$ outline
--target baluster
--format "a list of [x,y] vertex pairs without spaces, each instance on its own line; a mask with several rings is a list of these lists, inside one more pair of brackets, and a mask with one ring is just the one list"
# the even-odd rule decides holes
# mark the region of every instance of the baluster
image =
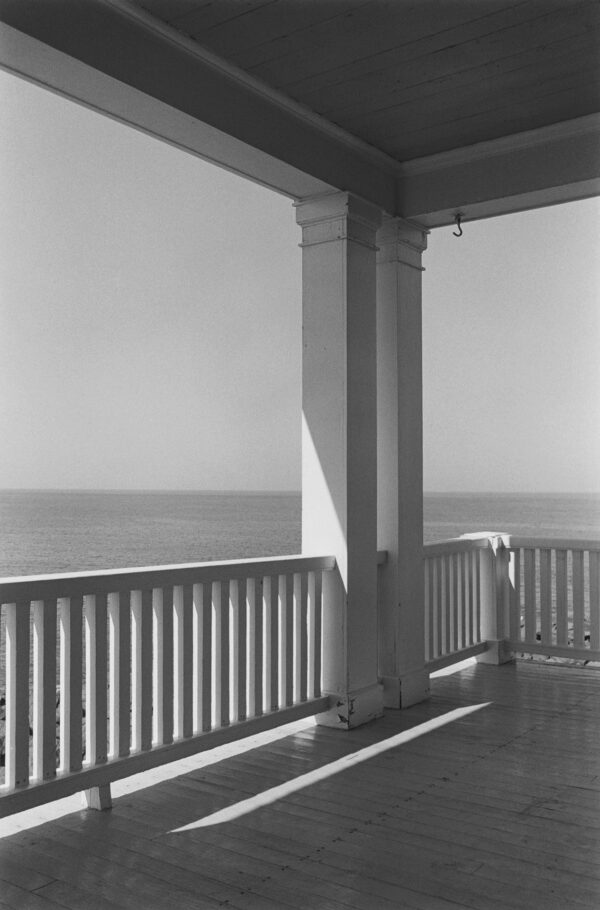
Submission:
[[319,697],[321,693],[322,663],[322,616],[323,608],[322,585],[322,572],[318,571],[314,573],[314,584],[313,613],[314,629],[313,640],[314,644],[313,659],[313,684],[312,688],[314,697]]
[[280,704],[281,674],[280,648],[281,642],[280,622],[279,593],[280,578],[276,575],[269,578],[268,592],[269,614],[270,646],[270,658],[269,662],[270,680],[270,710],[277,710]]
[[520,553],[520,549],[511,550],[509,569],[510,586],[509,605],[509,618],[510,637],[512,641],[517,642],[521,641],[521,619],[520,596],[520,570],[521,566]]
[[250,600],[251,606],[249,614],[249,655],[248,659],[249,671],[249,690],[252,694],[252,716],[261,716],[264,712],[264,670],[265,664],[264,655],[265,651],[264,644],[264,601],[263,578],[254,578],[253,583],[253,595]]
[[193,594],[192,585],[176,586],[173,591],[174,613],[174,736],[178,739],[191,736],[193,729],[193,693],[194,689],[193,666]]
[[[206,716],[203,704],[205,679],[204,674],[207,668],[211,673],[212,631],[212,605],[210,596],[211,584],[195,583],[193,587],[193,733],[197,734],[204,730],[203,720]],[[205,654],[204,646],[206,642],[204,628],[205,596],[208,600],[208,613],[209,617],[208,638],[208,654]],[[210,678],[209,680],[208,728],[210,729],[211,708],[210,699],[211,695]]]
[[284,647],[285,663],[283,671],[284,684],[283,703],[288,706],[294,704],[294,615],[293,592],[293,574],[287,574],[284,578],[284,588],[285,592],[282,604],[284,613],[282,627],[284,634]]
[[474,572],[473,581],[475,605],[474,612],[475,618],[476,638],[476,642],[480,643],[482,639],[481,606],[482,600],[482,581],[481,562],[484,557],[484,551],[479,549],[474,554]]
[[237,597],[235,603],[235,614],[237,621],[235,625],[235,635],[236,647],[234,652],[235,656],[235,691],[236,711],[235,718],[242,721],[248,717],[247,662],[248,633],[247,610],[247,599],[248,595],[246,578],[241,578],[236,581]]
[[556,550],[556,612],[557,634],[557,646],[566,646],[568,642],[568,610],[567,587],[567,554],[565,550]]
[[467,615],[466,624],[467,622],[467,643],[472,646],[477,640],[477,633],[475,625],[473,590],[473,552],[468,550],[465,554],[464,580],[465,582],[465,600]]
[[83,600],[81,596],[59,599],[60,641],[60,773],[78,771],[82,765],[82,616]]
[[314,672],[315,650],[315,573],[311,571],[307,573],[307,651],[306,655],[307,669],[307,699],[312,699],[314,696]]
[[33,603],[33,628],[34,636],[33,659],[33,779],[46,780],[56,776],[56,628],[57,606],[56,600],[51,599],[46,601],[37,601]]
[[443,566],[444,564],[443,557],[435,557],[436,594],[436,652],[435,656],[441,656],[444,652],[445,624],[444,609],[443,586]]
[[132,684],[133,688],[132,709],[132,746],[135,751],[146,751],[152,747],[152,666],[153,662],[152,651],[153,625],[152,618],[152,590],[132,591]]
[[201,731],[209,731],[212,727],[213,705],[214,698],[213,671],[215,660],[213,648],[214,615],[212,595],[213,585],[208,582],[202,585],[202,628],[201,651],[202,658],[201,671],[201,703],[202,707],[201,720]]
[[466,648],[469,637],[467,623],[467,607],[465,582],[466,568],[466,564],[468,553],[457,553],[456,561],[458,572],[458,594],[459,612],[458,633],[459,637],[458,644],[459,649]]
[[442,557],[444,569],[444,641],[444,654],[449,654],[452,650],[452,610],[451,561],[449,556]]
[[524,589],[525,611],[525,641],[533,644],[536,640],[536,610],[535,567],[535,550],[530,548],[524,549]]
[[5,778],[7,786],[11,789],[28,785],[29,778],[29,674],[30,652],[30,602],[6,604],[6,698],[5,745]]
[[153,690],[153,745],[170,744],[173,740],[173,589],[170,585],[153,590],[153,651],[154,655]]
[[229,643],[230,653],[229,676],[229,719],[230,723],[235,723],[238,718],[238,583],[236,579],[231,579],[229,585]]
[[109,741],[110,747],[109,754],[111,758],[128,756],[130,750],[130,725],[131,703],[130,668],[131,660],[131,617],[129,592],[109,593],[108,600],[109,634]]
[[108,753],[107,744],[107,598],[105,593],[85,596],[86,684],[86,764],[92,766],[106,762]]
[[296,633],[295,660],[296,671],[295,676],[295,686],[296,700],[307,701],[308,676],[308,579],[306,571],[295,574],[295,629]]
[[424,559],[424,615],[425,659],[426,663],[432,659],[432,639],[431,604],[432,596],[431,573],[431,559]]
[[453,554],[449,559],[451,567],[452,587],[452,600],[451,605],[452,627],[452,650],[455,651],[459,649],[460,645],[460,620],[459,582],[458,575],[459,565],[458,554]]
[[572,550],[572,557],[573,600],[573,643],[575,647],[580,648],[585,647],[584,633],[584,608],[583,585],[583,550]]
[[589,556],[589,598],[590,620],[590,648],[596,650],[600,649],[600,553],[597,551],[590,551]]
[[230,721],[230,616],[229,593],[229,581],[221,581],[213,584],[213,599],[215,614],[214,656],[213,689],[215,695],[213,707],[213,727],[217,728],[229,725]]
[[551,589],[552,585],[551,566],[551,550],[547,548],[540,550],[540,609],[541,613],[540,622],[541,629],[540,634],[540,640],[543,645],[552,645],[552,598]]

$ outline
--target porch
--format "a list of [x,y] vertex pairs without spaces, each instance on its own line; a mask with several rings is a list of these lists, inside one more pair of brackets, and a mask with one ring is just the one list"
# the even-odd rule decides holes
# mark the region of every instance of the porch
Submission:
[[[89,805],[113,811],[70,814],[1,840],[0,906],[23,907],[341,907],[486,908],[598,906],[599,890],[594,796],[598,790],[595,672],[505,661],[521,651],[596,661],[600,658],[599,542],[515,540],[496,535],[423,549],[421,276],[428,229],[598,194],[598,103],[595,85],[598,4],[578,3],[547,11],[535,4],[499,4],[477,19],[470,4],[451,5],[448,22],[437,23],[438,3],[425,20],[403,4],[380,4],[331,25],[316,5],[248,3],[243,38],[235,34],[237,17],[210,20],[220,5],[116,0],[47,5],[1,0],[3,68],[284,194],[295,204],[303,264],[302,556],[12,579],[0,582],[0,601],[6,625],[6,764],[0,815],[43,812],[37,806],[86,791]],[[329,107],[285,86],[319,77],[318,47],[343,71],[341,104]],[[262,47],[266,13],[277,62],[254,75],[237,50]],[[367,17],[375,66],[352,117],[343,113],[356,96]],[[381,112],[393,105],[396,142],[370,122],[374,83],[384,85]],[[490,79],[499,45],[527,76]],[[397,93],[399,70],[378,76],[389,35],[408,96]],[[480,663],[455,675],[432,677],[444,665],[476,654]],[[552,40],[578,69],[557,72]],[[156,770],[176,760],[186,762],[175,780]],[[122,780],[146,773],[147,785],[135,792]],[[421,84],[435,85],[442,75],[445,93],[413,92]],[[478,57],[463,93],[463,59]],[[439,41],[451,52],[439,73]],[[248,734],[269,739],[243,751]],[[290,8],[307,21],[289,24]],[[423,75],[409,62],[424,57]]]
[[[600,897],[600,779],[597,671],[520,661],[502,666],[476,664],[447,675],[432,676],[431,699],[402,712],[387,710],[383,718],[343,734],[302,720],[284,737],[248,748],[243,740],[210,757],[196,756],[176,766],[179,777],[155,783],[150,771],[130,793],[126,782],[116,785],[112,812],[75,812],[0,839],[1,906],[37,908],[184,907],[415,908],[534,908],[597,907]],[[5,822],[16,828],[19,816]]]

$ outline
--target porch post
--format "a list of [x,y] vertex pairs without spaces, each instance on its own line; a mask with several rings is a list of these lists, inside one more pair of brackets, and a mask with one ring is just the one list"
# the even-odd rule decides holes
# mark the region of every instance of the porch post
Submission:
[[385,218],[377,237],[377,358],[378,482],[378,547],[387,551],[387,561],[379,569],[379,673],[384,689],[385,707],[404,708],[426,699],[429,694],[429,676],[425,668],[424,631],[422,395],[422,255],[427,243],[427,230],[398,218]]
[[477,656],[477,662],[496,665],[500,665],[515,660],[508,642],[511,582],[511,553],[505,546],[501,535],[494,533],[488,533],[489,543],[488,549],[481,551],[480,607],[481,625],[480,630],[481,640],[487,642],[487,650]]
[[380,209],[348,193],[340,192],[300,200],[296,205],[297,222],[302,226],[303,304],[302,546],[304,553],[335,554],[338,571],[325,573],[323,631],[323,690],[336,696],[336,707],[319,717],[319,722],[345,729],[357,726],[382,713],[382,695],[377,676],[377,606],[376,399],[376,232],[381,220]]

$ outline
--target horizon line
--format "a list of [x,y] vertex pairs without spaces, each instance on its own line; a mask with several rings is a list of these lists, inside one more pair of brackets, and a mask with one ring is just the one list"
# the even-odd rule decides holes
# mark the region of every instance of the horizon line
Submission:
[[[243,494],[248,495],[302,495],[302,489],[210,488],[181,488],[159,487],[136,488],[118,487],[0,487],[0,493],[100,493],[115,494],[126,493],[133,494],[156,493],[186,494],[227,495]],[[428,489],[423,491],[424,496],[436,495],[455,496],[477,495],[534,496],[549,496],[558,495],[579,496],[600,495],[600,489],[594,490],[510,490],[450,490]]]

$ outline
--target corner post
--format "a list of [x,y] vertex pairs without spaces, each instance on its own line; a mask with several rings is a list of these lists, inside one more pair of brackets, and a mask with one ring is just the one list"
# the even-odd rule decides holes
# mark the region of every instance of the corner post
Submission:
[[487,642],[487,650],[476,657],[478,662],[497,665],[513,661],[513,655],[508,645],[507,640],[510,588],[510,552],[505,547],[501,535],[489,536],[489,547],[482,551],[481,560],[480,588],[481,608],[481,639]]
[[349,193],[338,192],[301,200],[296,203],[296,220],[302,228],[303,339],[302,534],[303,553],[335,554],[338,569],[324,577],[323,658],[323,690],[335,696],[336,706],[318,718],[318,722],[346,730],[369,721],[382,713],[382,697],[377,672],[376,359],[376,232],[382,220],[379,208]]
[[429,697],[429,675],[425,668],[423,536],[422,364],[422,256],[427,244],[427,230],[398,218],[385,218],[377,237],[377,388],[378,452],[378,547],[387,551],[387,561],[379,569],[379,674],[384,686],[385,707],[405,708]]

